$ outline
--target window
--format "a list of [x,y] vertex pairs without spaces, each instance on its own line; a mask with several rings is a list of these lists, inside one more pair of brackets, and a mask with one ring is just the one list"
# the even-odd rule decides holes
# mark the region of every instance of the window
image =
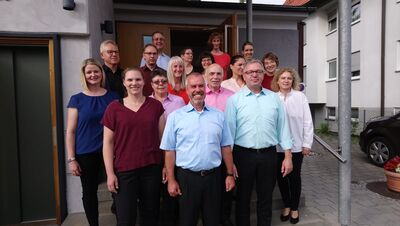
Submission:
[[337,28],[337,11],[335,10],[329,13],[328,14],[328,31],[331,32],[336,30]]
[[329,119],[335,120],[336,118],[336,111],[335,107],[326,107],[326,118]]
[[151,44],[152,42],[152,36],[150,35],[143,35],[143,46],[148,45],[146,44]]
[[352,121],[358,120],[359,118],[359,109],[357,108],[352,108],[351,111],[351,117]]
[[400,69],[400,40],[397,40],[396,45],[396,71],[398,71],[399,73]]
[[328,61],[329,71],[328,79],[336,79],[337,75],[337,64],[336,57],[335,59]]
[[352,22],[354,22],[360,20],[360,1],[358,1],[354,3],[351,8],[352,18]]
[[360,77],[360,51],[352,53],[351,58],[351,72],[352,78]]

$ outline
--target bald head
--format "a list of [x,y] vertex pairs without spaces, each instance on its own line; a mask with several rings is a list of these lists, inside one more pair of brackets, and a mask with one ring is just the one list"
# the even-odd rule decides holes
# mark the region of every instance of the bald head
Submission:
[[223,69],[219,64],[213,63],[215,64],[211,64],[206,70],[205,75],[207,81],[207,85],[211,90],[215,91],[220,89],[222,80],[223,80]]

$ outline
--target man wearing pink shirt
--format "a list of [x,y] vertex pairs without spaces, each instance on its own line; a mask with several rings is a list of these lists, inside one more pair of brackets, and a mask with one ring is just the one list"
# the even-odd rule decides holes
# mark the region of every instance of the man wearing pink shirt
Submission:
[[[223,69],[219,64],[214,63],[207,68],[205,72],[205,78],[207,82],[206,91],[205,104],[216,108],[222,111],[226,110],[225,109],[226,103],[228,98],[234,94],[231,90],[221,87],[221,82],[222,84],[224,74]],[[222,196],[221,197],[221,216],[220,220],[221,225],[226,226],[233,226],[230,217],[231,213],[232,199],[232,191],[226,192],[224,183],[225,182],[221,181]],[[235,179],[237,175],[236,171],[234,169]],[[221,169],[225,169],[225,166],[222,165]]]
[[206,96],[205,101],[206,105],[211,106],[217,108],[222,111],[226,110],[225,109],[226,104],[227,100],[230,96],[234,94],[235,93],[231,91],[220,86],[223,80],[223,70],[221,66],[215,63],[213,64],[212,64],[206,69],[205,76],[207,82],[206,91]]

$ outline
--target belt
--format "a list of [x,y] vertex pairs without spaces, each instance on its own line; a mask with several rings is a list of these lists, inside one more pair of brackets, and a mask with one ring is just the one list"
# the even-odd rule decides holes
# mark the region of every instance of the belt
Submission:
[[178,170],[181,170],[188,173],[196,175],[203,177],[213,173],[217,171],[218,167],[211,169],[207,170],[193,171],[188,169],[180,168],[182,167],[177,167]]
[[238,150],[253,152],[258,153],[263,153],[267,152],[276,151],[276,146],[272,146],[264,148],[256,149],[250,148],[246,148],[238,145],[234,145],[234,149],[236,148]]

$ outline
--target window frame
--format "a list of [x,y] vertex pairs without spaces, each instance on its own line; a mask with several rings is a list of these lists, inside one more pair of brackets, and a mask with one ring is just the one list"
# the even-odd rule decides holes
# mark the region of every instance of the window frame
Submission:
[[[326,109],[326,119],[329,120],[336,120],[336,107],[332,106],[327,106]],[[333,112],[335,114],[329,114]]]
[[[337,58],[332,58],[334,59],[331,59],[327,61],[328,65],[328,76],[327,81],[335,81],[337,78],[337,68],[338,70],[337,66],[338,68],[337,62]],[[335,63],[335,77],[331,77],[331,63]]]
[[[361,2],[360,0],[356,0],[352,2],[351,11],[351,23],[352,25],[359,22],[361,19]],[[358,7],[357,6],[359,14],[358,18],[357,18],[353,20],[353,15],[354,17],[353,11],[354,13],[353,8],[354,10],[357,5]]]

